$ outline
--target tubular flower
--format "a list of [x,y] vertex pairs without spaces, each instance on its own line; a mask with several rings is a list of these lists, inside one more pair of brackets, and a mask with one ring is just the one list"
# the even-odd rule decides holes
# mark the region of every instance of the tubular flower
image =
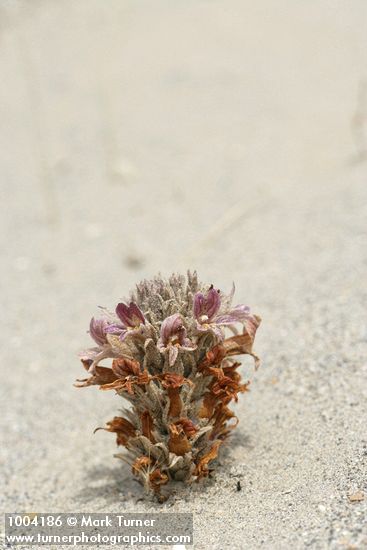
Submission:
[[178,417],[181,413],[182,408],[183,404],[180,395],[181,387],[187,384],[193,385],[192,384],[191,380],[186,379],[182,376],[178,374],[172,373],[166,373],[157,377],[161,379],[162,386],[166,389],[169,402],[168,417]]
[[134,386],[141,386],[144,388],[146,384],[148,384],[151,378],[147,370],[141,371],[140,368],[140,364],[136,361],[125,358],[118,359],[115,359],[112,364],[112,373],[115,378],[112,382],[102,385],[99,389],[106,390],[114,389],[118,392],[127,391],[129,395],[134,395]]
[[95,367],[102,359],[114,356],[107,338],[107,334],[110,324],[108,320],[103,318],[101,319],[96,319],[92,317],[89,327],[89,333],[92,338],[98,345],[98,347],[89,348],[80,353],[79,356],[84,365],[90,373],[95,373]]
[[106,329],[106,333],[118,335],[123,342],[127,335],[134,336],[138,335],[143,336],[145,333],[145,327],[146,321],[142,312],[134,302],[130,302],[129,306],[123,303],[118,304],[115,311],[117,316],[121,322],[119,323],[111,323]]
[[188,438],[181,425],[176,423],[169,426],[170,436],[168,443],[168,447],[170,451],[174,453],[178,456],[182,456],[191,450],[191,444],[188,439]]
[[197,292],[194,297],[194,302],[193,309],[196,322],[196,327],[199,332],[211,332],[216,336],[219,341],[223,340],[223,332],[221,327],[230,326],[236,323],[245,321],[250,316],[250,307],[243,305],[238,305],[231,309],[221,312],[221,302],[220,291],[215,289],[212,284],[205,296],[202,292]]
[[[131,465],[132,475],[136,477],[146,490],[161,502],[166,499],[177,481],[190,483],[208,477],[215,468],[217,455],[224,440],[228,438],[239,421],[230,407],[248,388],[249,382],[241,379],[237,356],[247,354],[254,358],[256,369],[260,361],[252,349],[260,318],[252,314],[246,305],[231,306],[233,291],[228,297],[211,286],[199,284],[196,273],[188,272],[187,278],[173,274],[167,281],[160,277],[139,283],[127,303],[118,303],[114,314],[105,309],[103,318],[90,320],[89,332],[96,345],[80,354],[83,367],[88,373],[88,377],[77,380],[77,387],[99,386],[100,390],[112,390],[129,402],[130,407],[107,423],[104,428],[96,429],[115,433],[117,445],[124,447],[124,453],[115,455]],[[235,334],[225,335],[226,326]],[[242,327],[242,334],[237,329],[238,322]],[[202,337],[211,332],[215,337]]]
[[136,430],[132,424],[127,420],[122,417],[114,417],[113,420],[106,423],[107,427],[105,428],[100,427],[95,429],[94,432],[95,433],[100,430],[104,430],[110,432],[117,433],[116,442],[117,445],[126,445],[131,437],[135,437],[136,433]]
[[168,352],[169,365],[173,366],[178,356],[179,350],[193,351],[196,348],[186,336],[186,331],[181,316],[177,313],[166,318],[163,322],[161,327],[160,338],[158,341],[158,349],[163,353]]
[[100,346],[102,346],[108,343],[107,339],[106,332],[110,324],[106,319],[95,319],[93,316],[90,322],[89,332],[94,341]]

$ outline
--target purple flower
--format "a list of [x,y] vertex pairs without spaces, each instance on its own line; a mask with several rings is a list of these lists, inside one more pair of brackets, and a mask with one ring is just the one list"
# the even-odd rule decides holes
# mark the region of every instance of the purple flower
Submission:
[[107,343],[106,330],[110,324],[106,319],[96,319],[93,317],[90,322],[89,332],[94,341],[100,346],[102,346]]
[[90,348],[79,353],[79,356],[85,365],[89,365],[90,368],[90,372],[94,372],[95,367],[100,360],[111,356],[112,351],[107,339],[106,334],[108,331],[110,323],[106,318],[96,319],[93,317],[90,322],[89,331],[90,335],[99,347]]
[[228,312],[223,314],[216,317],[215,321],[217,325],[227,325],[238,322],[245,322],[247,318],[248,318],[250,314],[250,310],[249,306],[246,306],[241,304],[236,306]]
[[119,303],[116,308],[116,313],[122,322],[126,327],[135,328],[141,324],[145,324],[145,320],[144,316],[142,312],[136,304],[131,301],[129,306],[123,303]]
[[220,309],[221,301],[219,290],[215,290],[212,285],[208,292],[206,297],[200,292],[196,293],[194,299],[194,313],[195,317],[198,321],[202,323],[206,322],[210,322],[215,316]]
[[118,304],[115,311],[121,322],[121,324],[115,323],[111,324],[106,328],[106,332],[112,334],[119,334],[121,342],[125,339],[127,335],[134,335],[138,334],[140,335],[144,333],[145,318],[142,312],[136,304],[131,301],[129,306],[123,303]]
[[221,303],[220,291],[215,289],[211,285],[205,297],[201,292],[196,293],[194,297],[194,304],[193,309],[198,331],[202,332],[206,332],[210,331],[216,335],[219,340],[223,340],[223,333],[220,327],[233,325],[235,323],[240,322],[244,322],[250,317],[250,307],[243,305],[238,305],[231,309],[220,313]]
[[166,318],[161,325],[160,337],[157,344],[159,350],[163,353],[168,351],[169,361],[169,365],[173,366],[177,358],[180,349],[188,351],[192,351],[196,348],[186,336],[186,331],[180,314],[176,313]]

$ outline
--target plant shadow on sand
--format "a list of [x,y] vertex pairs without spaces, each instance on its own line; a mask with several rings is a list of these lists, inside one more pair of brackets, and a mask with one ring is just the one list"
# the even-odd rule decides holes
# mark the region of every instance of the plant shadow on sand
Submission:
[[85,479],[85,484],[75,497],[78,502],[85,504],[92,503],[93,501],[101,503],[102,505],[118,503],[122,501],[133,503],[138,499],[144,497],[143,489],[132,476],[131,471],[128,465],[120,462],[120,464],[116,461],[115,466],[100,465],[90,467],[86,470]]
[[[81,504],[98,503],[98,508],[108,505],[112,505],[121,503],[133,505],[139,503],[144,506],[144,501],[148,507],[161,506],[153,496],[146,494],[142,486],[132,475],[129,466],[125,463],[116,461],[116,465],[106,466],[108,465],[93,466],[86,470],[85,485],[75,496],[76,501]],[[252,449],[250,437],[240,431],[234,432],[223,446],[214,472],[201,482],[188,485],[178,482],[172,486],[172,493],[167,503],[172,503],[176,500],[188,501],[199,493],[203,495],[227,476],[232,477],[230,473],[231,468],[237,465],[233,452],[241,448],[248,452]]]

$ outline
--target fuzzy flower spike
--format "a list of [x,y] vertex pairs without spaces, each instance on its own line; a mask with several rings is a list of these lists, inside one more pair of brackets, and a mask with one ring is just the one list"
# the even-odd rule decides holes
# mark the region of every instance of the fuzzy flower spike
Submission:
[[[102,319],[91,318],[89,334],[97,345],[80,354],[83,365],[91,376],[78,381],[77,387],[97,385],[104,391],[113,390],[131,405],[123,411],[123,416],[116,416],[102,429],[116,434],[117,445],[124,447],[128,453],[115,455],[130,464],[132,473],[146,489],[161,501],[166,500],[175,481],[198,481],[210,475],[221,446],[238,423],[238,419],[229,407],[230,402],[238,400],[238,395],[248,390],[248,382],[243,383],[238,370],[240,364],[234,357],[243,354],[252,355],[256,368],[260,361],[251,348],[261,319],[251,313],[248,305],[231,306],[233,291],[228,297],[212,286],[199,284],[196,273],[188,272],[187,278],[173,274],[167,281],[159,277],[141,282],[131,294],[129,303],[118,303],[114,314],[105,315]],[[100,362],[105,359],[112,359],[111,366],[101,366]],[[226,338],[226,326],[235,334]]]

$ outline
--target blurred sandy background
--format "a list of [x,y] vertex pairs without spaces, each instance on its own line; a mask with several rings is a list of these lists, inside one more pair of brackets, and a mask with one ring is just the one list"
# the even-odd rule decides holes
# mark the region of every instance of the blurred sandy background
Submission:
[[140,278],[196,267],[201,278],[226,290],[236,281],[238,302],[246,302],[264,318],[256,349],[264,360],[249,393],[241,398],[236,411],[241,419],[238,433],[224,455],[215,481],[178,494],[159,509],[195,512],[196,549],[366,548],[367,542],[365,519],[366,501],[350,502],[353,495],[366,492],[365,478],[367,451],[366,416],[367,112],[367,2],[363,1],[129,1],[1,0],[0,5],[0,135],[2,274],[2,415],[2,508],[8,512],[137,511],[156,510],[155,504],[141,500],[142,492],[125,467],[112,458],[115,448],[112,435],[91,432],[114,415],[121,401],[94,388],[77,391],[71,383],[83,374],[75,353],[89,343],[86,326],[99,305],[113,306]]

